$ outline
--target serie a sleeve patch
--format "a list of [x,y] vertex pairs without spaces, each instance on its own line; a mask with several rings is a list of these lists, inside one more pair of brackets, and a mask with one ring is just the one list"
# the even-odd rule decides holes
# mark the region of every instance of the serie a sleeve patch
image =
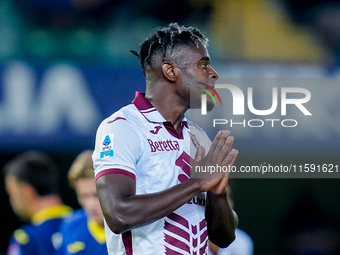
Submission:
[[109,157],[113,157],[113,145],[112,143],[114,138],[114,134],[109,134],[104,136],[103,135],[102,141],[103,141],[102,143],[100,155],[100,158]]

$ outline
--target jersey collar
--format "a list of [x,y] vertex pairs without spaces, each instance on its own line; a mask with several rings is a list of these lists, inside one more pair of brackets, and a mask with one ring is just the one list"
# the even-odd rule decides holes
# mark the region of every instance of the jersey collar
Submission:
[[145,97],[145,93],[136,92],[135,98],[132,102],[137,108],[144,117],[150,122],[161,123],[166,122],[166,121],[162,115],[159,112]]
[[101,227],[95,220],[91,219],[89,219],[88,222],[87,221],[89,231],[94,238],[95,238],[97,242],[102,244],[105,243],[105,232],[104,228]]
[[41,210],[32,216],[31,222],[35,225],[39,225],[48,220],[56,218],[63,218],[67,216],[72,212],[72,208],[69,207],[65,205],[59,205],[55,206],[52,206]]
[[[158,123],[164,123],[164,125],[170,134],[178,138],[183,139],[183,132],[180,133],[182,134],[177,134],[177,133],[172,124],[163,117],[160,113],[145,97],[145,93],[137,92],[136,93],[135,98],[132,102],[140,112],[149,122]],[[182,122],[182,131],[184,126],[188,128],[188,122],[186,118],[187,117],[183,117]]]

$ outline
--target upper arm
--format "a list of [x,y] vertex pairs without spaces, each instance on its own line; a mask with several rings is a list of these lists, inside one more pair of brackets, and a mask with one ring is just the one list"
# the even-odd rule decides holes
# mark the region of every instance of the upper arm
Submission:
[[117,118],[117,120],[112,122],[107,120],[103,121],[97,131],[95,149],[93,155],[93,159],[95,172],[97,192],[104,216],[106,221],[110,227],[115,223],[117,225],[121,216],[120,215],[124,210],[124,202],[127,197],[135,194],[136,186],[135,182],[136,178],[136,164],[143,150],[143,144],[135,127],[124,118]]
[[121,174],[108,174],[102,176],[96,180],[97,193],[103,213],[103,214],[108,225],[113,232],[121,232],[118,230],[126,226],[120,226],[121,223],[124,222],[123,218],[125,214],[126,216],[125,210],[127,209],[126,198],[135,194],[136,188],[135,181],[131,178],[125,175]]
[[[104,206],[108,206],[114,209],[121,205],[118,203],[126,198],[135,194],[136,187],[135,182],[132,178],[121,174],[109,174],[101,177],[97,179],[96,184],[99,199]],[[102,203],[106,201],[110,203]]]

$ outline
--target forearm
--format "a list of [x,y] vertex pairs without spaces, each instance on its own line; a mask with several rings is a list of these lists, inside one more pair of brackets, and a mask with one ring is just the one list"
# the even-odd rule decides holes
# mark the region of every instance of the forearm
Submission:
[[[108,183],[97,183],[98,193],[104,215],[107,222],[112,231],[116,233],[121,233],[134,228],[154,221],[168,215],[187,202],[194,196],[200,192],[200,188],[196,180],[190,179],[169,189],[161,192],[142,195],[135,195],[135,194],[122,197],[116,197],[109,194],[110,190],[101,190],[101,185],[111,185]],[[102,193],[106,191],[106,195]]]
[[235,230],[238,224],[238,218],[236,214],[231,207],[228,201],[226,192],[217,195],[208,190],[207,195],[206,212],[206,216],[209,238],[213,243],[220,247],[227,247],[235,238]]
[[131,228],[146,224],[147,223],[152,222],[168,215],[187,202],[194,196],[199,193],[199,189],[195,182],[189,179],[189,180],[173,187],[167,190],[162,192],[144,195],[134,195],[126,198],[124,202],[124,207],[121,213],[125,216],[125,220],[128,224],[127,228]]

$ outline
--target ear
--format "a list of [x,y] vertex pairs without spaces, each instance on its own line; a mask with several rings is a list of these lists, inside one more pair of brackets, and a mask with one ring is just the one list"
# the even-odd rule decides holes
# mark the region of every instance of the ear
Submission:
[[166,61],[162,63],[162,72],[165,78],[168,80],[172,82],[175,82],[177,79],[178,72],[177,69],[173,63],[168,61]]

